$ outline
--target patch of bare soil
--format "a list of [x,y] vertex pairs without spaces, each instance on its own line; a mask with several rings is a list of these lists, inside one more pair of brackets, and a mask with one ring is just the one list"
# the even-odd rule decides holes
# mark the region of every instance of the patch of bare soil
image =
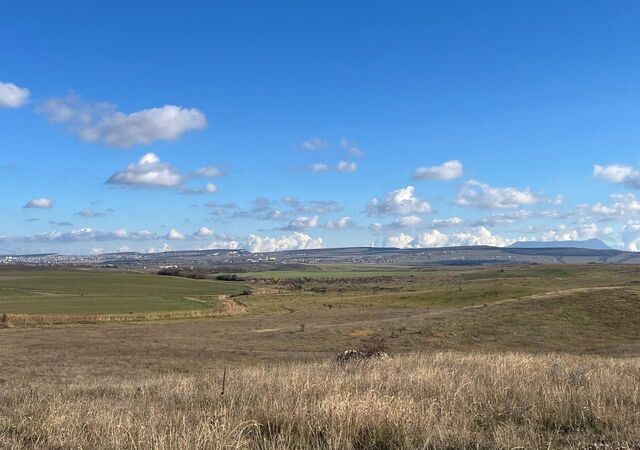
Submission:
[[242,315],[248,313],[248,308],[227,295],[219,295],[218,300],[220,301],[223,308],[223,312],[229,315]]

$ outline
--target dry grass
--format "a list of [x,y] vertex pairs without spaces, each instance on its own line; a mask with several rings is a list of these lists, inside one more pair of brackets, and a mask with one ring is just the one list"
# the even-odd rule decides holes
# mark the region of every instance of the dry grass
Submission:
[[585,356],[502,354],[466,354],[449,352],[398,357],[387,360],[342,366],[332,363],[293,363],[229,369],[224,397],[220,394],[222,370],[202,376],[194,375],[140,376],[135,379],[117,378],[77,378],[66,382],[6,380],[0,390],[0,449],[32,448],[152,448],[163,449],[244,448],[277,449],[287,448],[384,449],[390,448],[477,449],[519,448],[640,448],[640,360]]

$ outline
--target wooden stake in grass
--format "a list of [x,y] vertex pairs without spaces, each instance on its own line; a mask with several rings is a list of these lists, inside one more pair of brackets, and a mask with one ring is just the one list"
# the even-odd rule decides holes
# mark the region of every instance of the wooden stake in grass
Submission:
[[226,380],[226,376],[227,368],[225,367],[223,371],[223,375],[221,389],[221,396],[224,397],[225,391]]

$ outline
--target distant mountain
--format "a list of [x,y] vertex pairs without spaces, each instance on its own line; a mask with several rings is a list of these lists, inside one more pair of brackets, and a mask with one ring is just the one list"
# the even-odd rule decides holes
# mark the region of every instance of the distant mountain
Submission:
[[589,239],[587,240],[555,241],[526,241],[516,242],[508,247],[512,248],[578,248],[596,250],[611,250],[612,248],[599,239]]

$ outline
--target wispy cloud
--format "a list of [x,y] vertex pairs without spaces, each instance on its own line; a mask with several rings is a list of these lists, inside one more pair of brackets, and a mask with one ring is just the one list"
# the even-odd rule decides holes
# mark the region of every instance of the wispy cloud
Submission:
[[66,97],[49,99],[36,109],[54,123],[59,123],[67,126],[68,130],[83,141],[99,143],[111,147],[128,148],[139,145],[148,145],[154,142],[175,140],[188,131],[205,129],[207,122],[205,115],[199,109],[168,105],[142,110],[128,114],[117,111],[116,106],[109,103],[88,102],[72,95]]
[[547,199],[541,195],[533,192],[528,188],[524,189],[519,189],[511,187],[495,187],[473,180],[465,182],[459,190],[455,201],[458,205],[486,209],[503,209],[514,208],[544,202],[554,203],[557,204],[562,202],[561,198]]
[[463,166],[461,162],[457,160],[451,160],[445,162],[440,165],[420,167],[415,170],[413,174],[413,178],[419,180],[450,180],[462,177],[463,175]]
[[12,83],[4,82],[0,82],[0,108],[18,108],[25,105],[30,95],[29,89],[20,87]]
[[328,147],[328,143],[325,139],[318,137],[313,137],[303,141],[300,145],[303,149],[310,150],[319,150]]
[[44,208],[42,209],[52,208],[54,204],[54,200],[51,198],[47,197],[44,197],[40,198],[35,198],[27,202],[24,206],[24,208]]

